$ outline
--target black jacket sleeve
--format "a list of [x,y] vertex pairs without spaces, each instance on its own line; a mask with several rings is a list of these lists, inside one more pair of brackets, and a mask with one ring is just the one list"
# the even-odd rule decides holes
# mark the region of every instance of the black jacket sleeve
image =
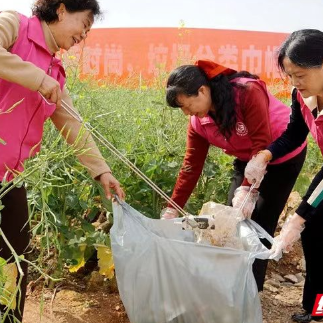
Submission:
[[[323,166],[321,169],[314,178],[300,204],[296,211],[297,214],[301,216],[305,219],[308,220],[314,216],[315,216],[315,214],[319,213],[320,217],[323,209],[323,203],[321,200],[318,205],[315,205],[315,203],[311,204],[308,201],[311,196],[320,200],[320,196],[322,192],[319,185],[322,182],[323,178]],[[316,192],[315,190],[316,188],[320,189]]]
[[298,90],[294,89],[292,95],[291,114],[289,123],[286,130],[282,134],[282,135],[269,145],[267,149],[271,151],[273,157],[272,160],[279,158],[291,152],[303,144],[309,132],[309,129],[302,116],[300,104],[297,100],[297,91]]

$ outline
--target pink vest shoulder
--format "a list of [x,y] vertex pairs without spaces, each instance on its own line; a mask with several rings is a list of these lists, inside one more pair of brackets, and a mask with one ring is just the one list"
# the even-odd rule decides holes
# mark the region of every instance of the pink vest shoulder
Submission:
[[[21,102],[9,113],[0,114],[0,136],[7,144],[0,146],[0,182],[4,177],[8,180],[12,178],[12,171],[22,171],[24,160],[34,155],[39,151],[42,138],[44,122],[48,119],[55,109],[55,105],[47,105],[37,91],[32,91],[18,84],[0,79],[0,109],[5,112],[18,102]],[[65,82],[65,73],[63,68],[59,59],[52,55],[47,47],[41,23],[37,17],[28,18],[20,13],[19,17],[20,21],[18,37],[10,52],[22,58],[21,59],[32,64],[48,73],[51,71],[50,75],[60,83],[62,89]]]
[[323,115],[319,115],[316,119],[312,113],[311,109],[307,106],[304,100],[299,91],[297,91],[297,101],[300,103],[302,116],[303,116],[304,120],[308,127],[312,136],[317,143],[323,154]]
[[[208,124],[215,124],[214,120],[209,116],[204,116],[206,117],[201,118],[194,116],[193,115],[190,119],[191,124],[194,130],[199,134],[204,137],[206,137],[207,136],[205,131],[204,126]],[[231,83],[236,83],[245,84],[249,82],[255,82],[261,85],[265,92],[267,93],[266,86],[264,82],[258,79],[254,79],[242,77],[238,78],[236,78],[232,80],[231,79]],[[239,95],[235,95],[235,99],[237,106],[238,110],[240,108]],[[237,89],[235,89],[235,93],[237,94]],[[236,112],[239,114],[240,110]]]
[[[199,118],[195,116],[190,117],[190,121],[193,128],[198,134],[208,140],[210,144],[223,149],[224,152],[230,155],[233,155],[242,160],[247,161],[251,158],[251,150],[252,144],[246,124],[241,112],[240,102],[238,93],[239,89],[235,88],[236,113],[237,119],[235,128],[230,138],[226,139],[220,132],[213,119],[209,115],[203,118]],[[290,112],[290,108],[281,102],[268,92],[266,85],[262,80],[249,78],[237,78],[230,81],[242,84],[253,82],[259,84],[264,91],[264,95],[268,98],[269,120],[273,141],[278,138],[286,128],[289,121]],[[274,163],[280,163],[293,157],[299,151],[295,151],[275,161]]]

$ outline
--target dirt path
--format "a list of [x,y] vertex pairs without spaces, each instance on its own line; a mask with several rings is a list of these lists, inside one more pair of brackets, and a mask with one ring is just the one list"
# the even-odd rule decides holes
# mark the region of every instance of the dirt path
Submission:
[[118,294],[106,294],[101,291],[94,293],[81,293],[70,290],[63,290],[58,292],[53,300],[53,291],[46,291],[40,294],[29,296],[26,302],[26,308],[23,323],[102,323],[129,323],[125,311]]
[[[66,290],[57,293],[53,304],[51,300],[52,295],[48,292],[44,294],[45,298],[42,307],[43,307],[41,316],[41,308],[40,295],[29,297],[26,303],[26,307],[24,323],[125,323],[129,323],[123,306],[119,298],[118,294],[105,294],[101,291],[93,294],[85,293],[78,293],[74,291]],[[264,323],[286,323],[293,322],[289,319],[292,313],[300,309],[301,288],[297,287],[287,287],[283,286],[277,291],[273,292],[267,289],[261,293],[261,299],[263,307],[263,311]]]

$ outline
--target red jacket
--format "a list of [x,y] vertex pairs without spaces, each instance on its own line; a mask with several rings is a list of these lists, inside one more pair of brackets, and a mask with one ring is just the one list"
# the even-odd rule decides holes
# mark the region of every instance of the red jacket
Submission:
[[[203,118],[191,117],[187,135],[187,146],[183,164],[176,182],[173,193],[171,198],[182,208],[187,201],[196,185],[203,168],[210,144],[223,149],[225,153],[236,157],[243,161],[248,161],[259,151],[266,148],[272,141],[279,137],[286,128],[289,122],[290,108],[282,103],[271,95],[267,90],[264,82],[258,80],[243,78],[239,78],[239,83],[247,84],[247,89],[235,88],[236,106],[236,113],[237,119],[236,126],[230,138],[226,139],[221,133],[211,117],[208,116]],[[298,148],[291,153],[275,161],[274,163],[280,163],[292,158],[302,151],[307,142],[304,142],[302,146]],[[245,179],[242,185],[249,185]],[[234,82],[238,82],[235,78]]]

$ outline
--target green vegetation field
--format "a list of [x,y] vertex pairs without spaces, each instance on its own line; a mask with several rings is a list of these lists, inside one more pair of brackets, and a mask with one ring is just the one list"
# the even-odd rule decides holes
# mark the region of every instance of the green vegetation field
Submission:
[[[65,143],[50,121],[46,123],[42,150],[38,155],[27,163],[24,181],[27,188],[30,211],[30,220],[33,228],[34,244],[37,248],[37,268],[46,268],[48,255],[55,258],[55,270],[52,276],[59,277],[66,266],[75,271],[102,245],[109,246],[109,235],[107,230],[97,230],[91,223],[97,220],[99,214],[107,212],[107,218],[112,224],[111,203],[105,199],[98,184],[90,178],[86,171],[73,155],[78,152]],[[164,102],[164,87],[131,89],[114,86],[99,86],[88,81],[73,80],[68,84],[74,103],[84,118],[166,193],[170,196],[185,152],[186,130],[188,120],[180,110],[168,108]],[[186,207],[187,211],[196,215],[203,203],[211,200],[220,203],[225,203],[231,175],[233,158],[226,155],[218,149],[211,148],[200,180]],[[166,204],[148,185],[105,148],[101,147],[102,152],[116,177],[121,183],[127,194],[126,201],[137,210],[150,217],[158,218],[161,210]],[[306,164],[294,189],[302,194],[306,191],[311,179],[321,166],[321,155],[315,144],[310,140]]]

